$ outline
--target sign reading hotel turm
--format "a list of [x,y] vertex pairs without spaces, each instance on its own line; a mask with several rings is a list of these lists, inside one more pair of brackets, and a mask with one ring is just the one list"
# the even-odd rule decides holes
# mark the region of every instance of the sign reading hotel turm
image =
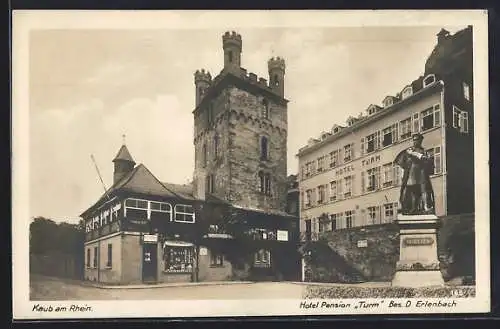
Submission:
[[416,133],[413,137],[414,145],[398,154],[394,162],[403,168],[404,172],[400,194],[400,209],[397,220],[400,231],[400,258],[396,265],[396,272],[392,282],[393,286],[413,287],[432,286],[443,286],[444,282],[440,269],[437,250],[437,230],[439,218],[435,215],[434,198],[430,177],[433,170],[433,158],[426,153],[422,146],[423,135]]

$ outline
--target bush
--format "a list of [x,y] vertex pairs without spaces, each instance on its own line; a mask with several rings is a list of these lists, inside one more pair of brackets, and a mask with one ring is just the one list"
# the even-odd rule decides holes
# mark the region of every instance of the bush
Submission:
[[453,292],[460,288],[460,298],[475,297],[475,287],[442,287],[438,288],[434,287],[418,288],[392,287],[385,287],[333,286],[306,286],[304,298],[316,299],[339,298],[424,298],[454,298],[459,297],[452,294]]

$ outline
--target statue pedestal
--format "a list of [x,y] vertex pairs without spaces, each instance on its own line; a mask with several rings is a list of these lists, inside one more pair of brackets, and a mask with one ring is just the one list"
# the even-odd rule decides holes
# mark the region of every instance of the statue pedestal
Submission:
[[396,265],[396,272],[392,281],[392,286],[407,287],[415,287],[444,286],[444,281],[440,269],[437,248],[437,237],[438,217],[434,215],[404,215],[398,214],[397,223],[400,229],[400,258]]

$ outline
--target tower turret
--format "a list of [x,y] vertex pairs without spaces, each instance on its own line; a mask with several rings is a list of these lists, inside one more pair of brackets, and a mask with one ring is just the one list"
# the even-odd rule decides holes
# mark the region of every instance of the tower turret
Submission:
[[222,37],[224,54],[224,69],[240,69],[241,65],[242,39],[240,34],[239,34],[234,31],[230,32],[226,32]]
[[116,156],[113,160],[114,166],[114,171],[113,184],[117,183],[121,179],[127,174],[134,169],[135,163],[128,150],[125,144],[123,144],[118,152]]
[[277,57],[273,57],[268,61],[269,81],[269,85],[272,89],[274,91],[281,96],[284,97],[284,84],[285,66],[285,62],[283,58]]
[[211,74],[203,69],[199,70],[197,70],[194,74],[194,79],[196,91],[196,106],[198,106],[203,98],[208,88],[210,87],[212,80]]

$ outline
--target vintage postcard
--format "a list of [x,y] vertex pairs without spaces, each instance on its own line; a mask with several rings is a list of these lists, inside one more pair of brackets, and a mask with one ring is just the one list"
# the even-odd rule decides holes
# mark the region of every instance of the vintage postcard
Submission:
[[488,118],[488,56],[487,11],[15,11],[13,15],[12,60],[13,188],[13,319],[117,318],[466,313],[490,312]]

